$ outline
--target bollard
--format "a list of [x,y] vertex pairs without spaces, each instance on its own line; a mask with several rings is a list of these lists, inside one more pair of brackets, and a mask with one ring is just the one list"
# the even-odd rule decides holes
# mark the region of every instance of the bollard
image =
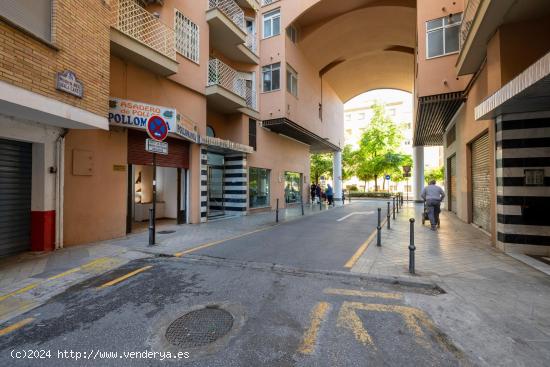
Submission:
[[304,215],[304,207],[303,200],[301,200],[301,213],[303,217]]
[[392,215],[394,222],[396,218],[396,212],[395,197],[393,197],[392,204]]
[[351,203],[351,192],[352,191],[348,192],[348,201],[350,205]]
[[276,221],[278,224],[279,220],[279,200],[277,197],[276,202]]
[[388,200],[387,205],[387,228],[388,230],[391,229],[390,220],[391,222],[390,209],[390,203]]
[[399,195],[401,194],[398,194],[397,199],[397,213],[399,213],[400,205],[400,197]]
[[321,212],[322,209],[322,197],[320,197],[319,200],[319,206]]
[[150,246],[155,245],[155,233],[154,220],[154,216],[153,218],[154,213],[152,208],[150,208],[149,211],[149,228],[148,226],[149,232],[149,244]]
[[409,271],[411,274],[415,274],[415,252],[416,248],[414,242],[414,224],[415,220],[414,218],[410,218],[410,235],[409,256]]
[[378,216],[377,233],[377,246],[381,246],[381,210],[383,209],[379,208],[378,207],[377,213],[378,211]]

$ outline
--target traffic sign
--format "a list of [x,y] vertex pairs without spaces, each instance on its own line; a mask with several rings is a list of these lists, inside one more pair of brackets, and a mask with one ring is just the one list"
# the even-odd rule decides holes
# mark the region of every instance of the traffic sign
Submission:
[[390,178],[390,175],[387,175],[385,176],[386,180],[390,180],[391,176]]
[[164,119],[158,115],[154,115],[148,119],[146,129],[149,136],[153,139],[157,141],[161,142],[167,137],[169,129],[168,125]]
[[168,143],[166,142],[162,142],[151,139],[146,139],[146,146],[145,148],[147,152],[160,154],[167,155],[168,155]]

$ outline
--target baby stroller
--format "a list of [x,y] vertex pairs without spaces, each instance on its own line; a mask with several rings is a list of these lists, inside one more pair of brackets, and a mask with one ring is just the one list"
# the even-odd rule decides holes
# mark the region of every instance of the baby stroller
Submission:
[[[430,222],[428,211],[428,208],[426,204],[426,201],[424,201],[424,205],[422,215],[422,225],[424,225],[427,220],[428,222],[429,224]],[[437,227],[440,228],[440,218],[438,217]]]

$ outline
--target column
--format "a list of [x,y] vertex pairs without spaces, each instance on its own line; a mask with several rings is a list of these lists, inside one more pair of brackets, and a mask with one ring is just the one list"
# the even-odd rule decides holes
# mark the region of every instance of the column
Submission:
[[337,201],[342,199],[342,152],[338,151],[333,153],[333,172],[334,196],[334,200]]
[[416,202],[421,202],[423,201],[420,195],[424,185],[424,146],[414,146],[413,149],[413,197]]

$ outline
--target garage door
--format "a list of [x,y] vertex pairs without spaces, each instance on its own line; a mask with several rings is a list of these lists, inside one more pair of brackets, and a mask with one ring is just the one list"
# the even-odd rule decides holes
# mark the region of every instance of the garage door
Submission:
[[448,186],[449,206],[449,210],[456,214],[457,212],[457,182],[456,171],[457,167],[456,162],[456,155],[454,155],[448,159]]
[[487,231],[490,231],[490,197],[489,148],[489,139],[487,133],[472,143],[472,198],[473,216],[472,220],[474,224]]
[[2,139],[0,139],[0,256],[12,254],[30,249],[31,188],[32,172],[32,144]]

